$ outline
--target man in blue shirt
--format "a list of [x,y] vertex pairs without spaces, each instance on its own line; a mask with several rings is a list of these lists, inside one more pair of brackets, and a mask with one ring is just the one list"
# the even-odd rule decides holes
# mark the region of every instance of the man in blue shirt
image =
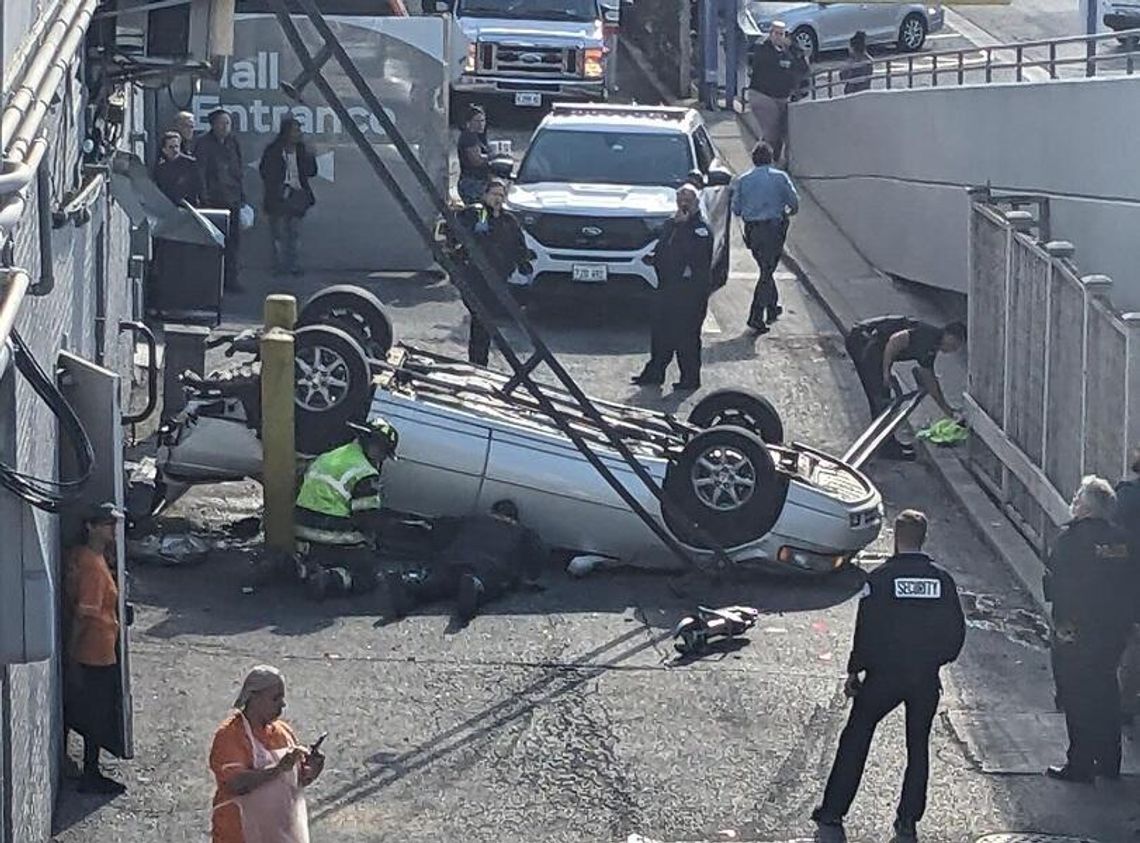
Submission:
[[752,150],[753,168],[737,178],[732,188],[732,213],[743,219],[745,242],[759,266],[759,279],[755,290],[747,325],[758,334],[766,333],[782,311],[774,276],[782,253],[790,219],[799,209],[798,195],[787,173],[772,166],[773,152],[769,144],[761,140]]

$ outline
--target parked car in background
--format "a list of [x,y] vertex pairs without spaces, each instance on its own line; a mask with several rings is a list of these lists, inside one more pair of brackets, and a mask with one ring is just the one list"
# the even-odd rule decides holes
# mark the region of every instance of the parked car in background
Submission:
[[[1140,0],[1111,0],[1107,5],[1103,18],[1103,22],[1108,28],[1117,32],[1132,30],[1140,31]],[[1120,43],[1132,51],[1140,45],[1140,37],[1136,34],[1119,35]]]
[[868,45],[896,44],[901,51],[913,52],[923,48],[928,34],[941,30],[944,24],[944,14],[941,4],[835,3],[796,3],[748,2],[745,8],[760,34],[767,33],[773,21],[784,21],[791,37],[810,60],[822,52],[846,49],[851,36],[858,31],[866,32]]

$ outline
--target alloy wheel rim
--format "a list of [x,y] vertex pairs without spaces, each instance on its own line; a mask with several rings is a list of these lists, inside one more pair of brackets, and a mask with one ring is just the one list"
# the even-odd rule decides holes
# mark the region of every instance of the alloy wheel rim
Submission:
[[692,486],[697,497],[706,506],[719,512],[728,512],[740,509],[751,499],[756,487],[756,470],[751,460],[737,449],[724,446],[714,446],[701,453],[694,463],[691,474]]
[[308,411],[321,412],[328,410],[340,403],[348,393],[351,377],[349,366],[345,359],[335,350],[320,345],[301,350],[295,358],[296,386],[295,398],[297,405]]
[[912,19],[906,23],[904,30],[904,39],[908,47],[912,49],[917,49],[921,45],[923,37],[922,27],[919,21],[915,19]]

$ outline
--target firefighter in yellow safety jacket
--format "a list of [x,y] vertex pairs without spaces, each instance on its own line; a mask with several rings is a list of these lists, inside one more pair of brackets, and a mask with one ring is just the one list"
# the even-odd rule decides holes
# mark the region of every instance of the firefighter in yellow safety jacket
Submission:
[[360,593],[372,590],[378,581],[375,541],[383,523],[381,470],[385,460],[395,460],[399,437],[396,429],[385,420],[378,417],[363,424],[349,424],[356,436],[353,440],[319,456],[307,469],[295,506],[295,532],[300,556],[305,560],[299,568],[312,597],[320,599],[330,593]]

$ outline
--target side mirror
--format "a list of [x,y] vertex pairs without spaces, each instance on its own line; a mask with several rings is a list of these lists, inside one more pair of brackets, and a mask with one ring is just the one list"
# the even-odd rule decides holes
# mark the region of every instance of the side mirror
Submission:
[[714,165],[709,170],[706,181],[707,186],[712,187],[722,187],[730,185],[732,181],[732,173],[723,167],[719,167]]
[[515,163],[512,157],[497,157],[491,159],[489,163],[489,167],[491,171],[496,177],[506,179],[514,179]]
[[603,17],[605,23],[616,24],[620,23],[620,10],[616,9],[605,9]]

